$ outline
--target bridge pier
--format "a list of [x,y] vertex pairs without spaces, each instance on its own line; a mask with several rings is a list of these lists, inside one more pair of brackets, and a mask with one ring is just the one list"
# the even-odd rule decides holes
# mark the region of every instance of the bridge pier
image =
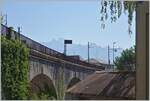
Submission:
[[[48,77],[51,81],[54,86],[54,87],[56,91],[57,97],[59,97],[64,98],[65,94],[65,92],[69,86],[70,87],[73,86],[73,85],[81,80],[82,80],[88,75],[94,72],[95,71],[91,71],[68,64],[67,64],[64,62],[59,62],[55,63],[55,62],[42,59],[37,57],[31,56],[30,59],[29,64],[30,68],[30,72],[29,79],[31,83],[33,79],[40,75],[44,75]],[[61,91],[62,93],[63,91],[64,95],[60,95],[62,94]],[[41,81],[40,78],[37,80]],[[64,90],[62,91],[59,90]],[[42,80],[42,77],[41,78]]]

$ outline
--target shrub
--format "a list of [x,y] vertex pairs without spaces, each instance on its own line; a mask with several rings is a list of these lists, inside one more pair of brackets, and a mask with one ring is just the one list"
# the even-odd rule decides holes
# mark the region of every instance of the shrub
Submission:
[[2,61],[1,70],[2,76],[1,74],[2,88],[2,99],[9,99],[7,100],[13,99],[17,100],[18,99],[28,99],[28,71],[29,73],[28,59],[29,51],[27,47],[22,43],[18,40],[15,40],[7,39],[3,36],[1,36],[1,55]]

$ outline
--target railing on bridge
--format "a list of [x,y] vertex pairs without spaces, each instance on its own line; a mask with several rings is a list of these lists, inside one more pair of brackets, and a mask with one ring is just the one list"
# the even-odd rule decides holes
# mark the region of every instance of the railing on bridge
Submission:
[[8,33],[9,35],[11,30],[11,37],[12,39],[16,39],[17,36],[19,36],[21,41],[25,43],[26,44],[28,48],[39,51],[40,52],[44,53],[51,56],[64,60],[77,64],[83,65],[88,67],[92,67],[96,69],[105,69],[105,67],[103,63],[101,66],[100,66],[93,64],[91,64],[87,62],[81,60],[75,59],[71,57],[68,57],[62,53],[59,52],[49,48],[29,38],[19,33],[12,29],[11,29],[8,27],[4,25],[1,25],[1,34],[5,36],[7,36]]

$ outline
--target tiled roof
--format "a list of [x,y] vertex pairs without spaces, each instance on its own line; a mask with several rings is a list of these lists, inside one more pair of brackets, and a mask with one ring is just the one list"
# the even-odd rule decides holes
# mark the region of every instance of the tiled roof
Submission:
[[80,82],[75,85],[67,90],[67,93],[81,95],[101,96],[105,97],[117,98],[123,98],[134,99],[135,97],[135,72],[109,72],[103,71],[101,72],[97,72],[87,77],[87,78]]

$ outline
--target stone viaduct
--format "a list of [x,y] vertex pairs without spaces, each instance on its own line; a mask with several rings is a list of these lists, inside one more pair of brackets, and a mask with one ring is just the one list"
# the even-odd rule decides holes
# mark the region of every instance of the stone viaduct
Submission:
[[58,96],[62,96],[64,95],[59,93],[63,90],[61,89],[63,89],[65,93],[65,90],[81,80],[82,80],[87,76],[92,73],[96,71],[105,69],[105,66],[102,64],[101,66],[93,65],[95,64],[90,64],[86,62],[76,59],[69,57],[61,53],[51,49],[19,33],[13,30],[9,27],[2,25],[1,26],[1,31],[2,35],[6,36],[6,35],[10,34],[12,39],[16,39],[17,36],[19,36],[20,40],[27,45],[28,48],[30,48],[29,63],[30,68],[29,73],[29,79],[31,87],[30,92],[31,93],[33,94],[34,93],[40,92],[40,90],[52,89],[55,91],[57,98]]

